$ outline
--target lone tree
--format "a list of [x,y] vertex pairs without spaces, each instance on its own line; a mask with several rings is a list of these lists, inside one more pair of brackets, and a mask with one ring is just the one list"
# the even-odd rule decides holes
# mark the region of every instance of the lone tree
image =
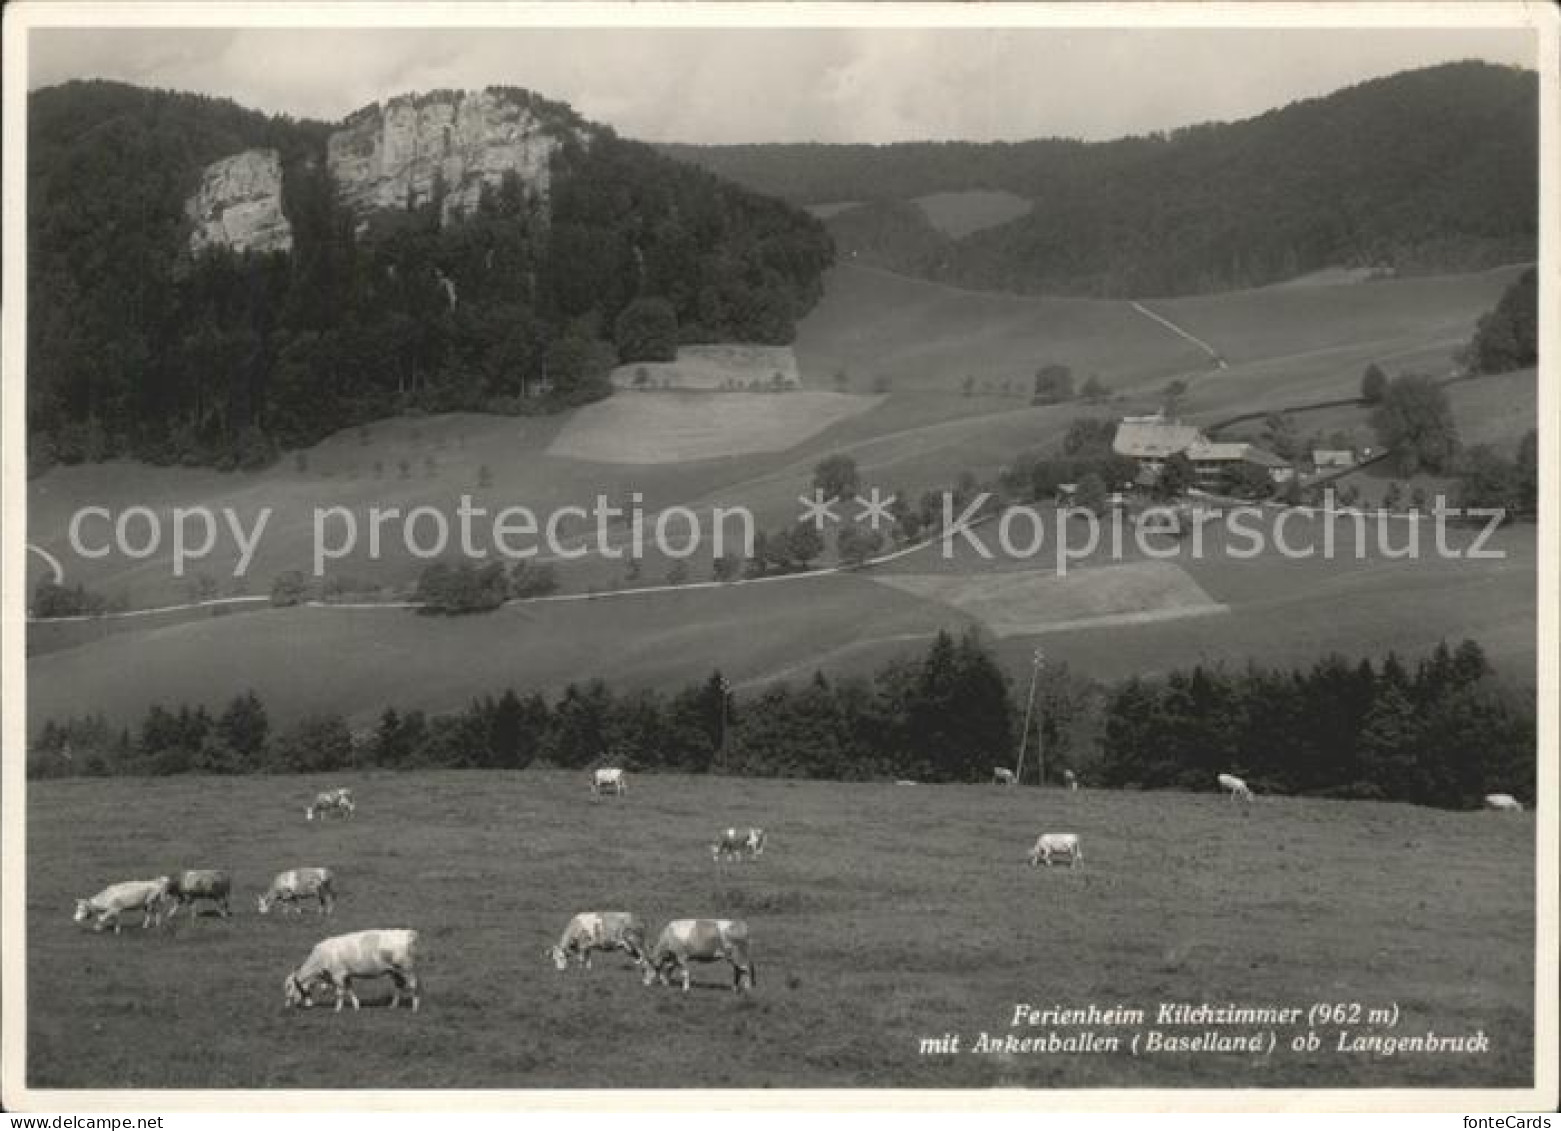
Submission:
[[836,536],[836,545],[838,556],[843,564],[853,567],[859,567],[883,547],[883,537],[880,532],[855,525],[845,525],[840,528]]
[[819,462],[814,469],[813,485],[828,498],[848,499],[855,496],[860,486],[858,468],[853,458],[843,455],[832,455]]
[[1375,362],[1368,364],[1363,374],[1361,386],[1361,399],[1370,404],[1380,404],[1387,389],[1389,382],[1387,375]]
[[1421,470],[1440,472],[1449,467],[1458,447],[1456,426],[1445,390],[1432,379],[1424,375],[1407,374],[1390,382],[1379,406],[1371,415],[1370,421],[1381,445],[1393,451],[1401,475],[1410,476]]
[[1080,390],[1080,395],[1088,402],[1093,404],[1102,402],[1110,397],[1110,389],[1100,379],[1097,374],[1092,374],[1086,380]]
[[1040,368],[1035,374],[1033,404],[1053,404],[1071,400],[1074,395],[1074,385],[1072,371],[1068,366],[1055,363],[1051,363]]

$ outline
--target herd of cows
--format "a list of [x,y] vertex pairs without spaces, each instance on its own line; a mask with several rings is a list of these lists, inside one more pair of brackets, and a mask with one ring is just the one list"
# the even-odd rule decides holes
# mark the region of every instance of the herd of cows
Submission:
[[[685,993],[691,988],[690,963],[725,961],[733,967],[735,993],[756,986],[755,966],[749,952],[749,931],[745,921],[724,919],[678,919],[667,924],[652,946],[643,920],[628,911],[580,912],[569,921],[558,943],[544,951],[560,971],[572,960],[589,969],[593,952],[623,950],[641,970],[644,985],[667,984],[679,974]],[[389,1008],[398,1008],[405,993],[414,1012],[420,1008],[421,985],[417,972],[420,934],[414,929],[398,928],[361,931],[322,939],[284,981],[284,1004],[289,1008],[313,1006],[319,993],[333,990],[336,1011],[348,1000],[356,1010],[362,1007],[352,985],[357,980],[388,976],[394,989]],[[75,922],[95,918],[94,930],[120,932],[123,915],[140,911],[142,929],[164,926],[187,907],[192,918],[199,914],[198,903],[209,903],[220,918],[231,916],[232,878],[225,870],[203,869],[112,884],[88,899],[76,900]],[[314,900],[319,916],[331,915],[336,901],[333,872],[326,867],[300,867],[279,873],[256,902],[261,915],[275,907],[302,915],[304,901]],[[709,847],[715,861],[756,859],[764,853],[765,831],[759,828],[726,828]],[[351,819],[357,808],[350,788],[319,792],[304,812],[308,821],[332,814]],[[622,769],[601,769],[592,774],[592,796],[627,793],[626,777]]]
[[[573,915],[558,942],[543,952],[561,972],[573,961],[588,970],[593,952],[624,951],[640,970],[644,985],[669,985],[679,975],[685,992],[690,988],[690,964],[723,961],[732,965],[734,993],[757,985],[747,923],[729,919],[676,919],[667,924],[651,946],[644,920],[629,911],[591,911]],[[415,1012],[421,1000],[418,972],[419,936],[415,929],[366,930],[323,939],[284,981],[285,1006],[311,1008],[320,992],[333,991],[336,1011],[347,1001],[360,1008],[353,981],[388,976],[393,986],[392,1008],[398,1008],[405,992]],[[196,917],[198,903],[208,902],[223,919],[231,915],[232,877],[223,870],[189,870],[166,876],[114,883],[90,898],[76,900],[75,922],[95,918],[94,930],[121,931],[121,916],[139,910],[143,929],[171,922],[183,908]],[[331,915],[335,904],[334,876],[328,867],[299,867],[279,873],[256,902],[262,916],[275,907],[302,915],[302,902],[313,900],[320,917]],[[713,860],[757,860],[764,852],[767,836],[762,828],[723,829],[710,847]],[[1084,862],[1080,836],[1070,832],[1042,832],[1027,857],[1031,867],[1065,859],[1071,868]],[[350,789],[319,792],[305,810],[309,822],[331,814],[350,819],[357,809]],[[625,771],[608,767],[594,771],[590,785],[593,797],[627,793]],[[1217,785],[1232,801],[1252,802],[1252,790],[1240,777],[1217,774]],[[1522,804],[1509,794],[1497,793],[1483,798],[1486,809],[1521,812]],[[1014,785],[1014,773],[998,767],[992,776],[995,784]],[[1070,772],[1065,786],[1076,791],[1079,782]]]

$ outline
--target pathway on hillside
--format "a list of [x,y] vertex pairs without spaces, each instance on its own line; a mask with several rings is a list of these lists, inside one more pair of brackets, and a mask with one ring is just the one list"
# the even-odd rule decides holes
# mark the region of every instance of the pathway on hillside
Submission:
[[1204,351],[1213,361],[1218,369],[1228,369],[1226,361],[1210,344],[1168,319],[1150,310],[1137,301],[1133,301],[1129,304],[1136,312],[1166,328]]

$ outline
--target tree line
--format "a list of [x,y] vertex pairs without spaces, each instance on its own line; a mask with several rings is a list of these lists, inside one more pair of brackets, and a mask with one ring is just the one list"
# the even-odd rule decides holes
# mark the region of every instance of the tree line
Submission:
[[[608,371],[618,363],[667,358],[680,342],[736,340],[784,344],[822,291],[820,277],[834,254],[828,236],[812,217],[585,122],[565,106],[516,92],[565,139],[553,160],[550,203],[546,208],[512,175],[484,193],[475,214],[441,224],[442,188],[406,209],[355,217],[339,200],[324,157],[329,125],[261,114],[222,100],[93,80],[40,90],[29,96],[29,466],[129,456],[153,462],[253,468],[346,426],[405,411],[551,412],[608,394]],[[294,233],[291,252],[189,254],[184,203],[211,162],[253,146],[278,149],[283,167],[282,206]]]
[[[468,768],[519,770],[535,764],[574,769],[613,764],[638,772],[656,771],[851,780],[986,781],[995,765],[1013,765],[1025,706],[984,638],[941,631],[923,653],[890,661],[869,675],[778,683],[739,696],[720,672],[672,693],[614,689],[600,679],[571,684],[555,697],[510,689],[446,714],[388,706],[373,724],[356,730],[339,714],[310,715],[278,731],[255,692],[243,692],[215,714],[203,706],[151,706],[137,727],[114,728],[100,715],[46,721],[29,744],[28,773],[33,777]],[[1026,782],[1060,783],[1067,770],[1089,785],[1135,789],[1210,789],[1217,772],[1238,772],[1261,792],[1406,801],[1455,808],[1472,806],[1487,791],[1509,792],[1531,803],[1535,777],[1534,701],[1499,682],[1478,645],[1467,640],[1453,649],[1443,643],[1411,666],[1392,653],[1378,662],[1329,655],[1306,669],[1195,667],[1106,685],[1053,662],[1038,678]]]

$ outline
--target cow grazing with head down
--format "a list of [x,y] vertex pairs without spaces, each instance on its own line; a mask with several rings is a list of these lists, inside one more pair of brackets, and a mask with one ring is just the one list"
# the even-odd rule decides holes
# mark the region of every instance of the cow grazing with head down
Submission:
[[717,861],[724,859],[755,859],[763,853],[767,836],[763,829],[755,827],[743,829],[732,827],[724,830],[711,846],[712,858]]
[[1013,771],[1004,767],[994,767],[992,772],[993,776],[992,780],[993,784],[1000,785],[1011,786],[1016,784],[1017,779]]
[[598,796],[609,792],[615,795],[621,795],[626,793],[626,776],[622,768],[600,768],[594,771],[591,783],[591,790],[593,794]]
[[1249,787],[1241,778],[1226,773],[1217,774],[1217,782],[1221,790],[1229,794],[1231,801],[1239,799],[1245,802],[1250,802],[1253,796]]
[[1070,868],[1083,862],[1079,835],[1072,833],[1042,833],[1028,855],[1028,862],[1032,867],[1041,864],[1051,867],[1053,857],[1067,857]]
[[545,954],[560,972],[565,970],[572,956],[582,968],[590,969],[592,951],[624,950],[638,964],[645,959],[647,933],[644,921],[630,912],[586,912],[575,915],[568,923],[558,943],[548,948]]
[[316,945],[303,964],[288,975],[284,983],[284,1000],[287,1007],[313,1007],[312,995],[319,988],[332,988],[335,992],[335,1011],[341,1011],[344,998],[350,1000],[355,1011],[361,1006],[352,984],[355,979],[389,976],[394,988],[391,1008],[398,1008],[403,990],[409,991],[414,1013],[418,1010],[420,1002],[420,984],[415,968],[418,958],[418,931],[406,929],[381,929],[363,931],[326,939]]
[[670,922],[664,929],[642,965],[644,985],[651,986],[659,980],[662,985],[670,985],[669,972],[681,972],[684,993],[690,989],[689,963],[723,961],[731,962],[734,972],[734,992],[741,992],[745,983],[750,990],[756,985],[755,968],[749,953],[749,934],[747,924],[739,920],[687,919]]
[[1499,811],[1523,812],[1523,805],[1514,796],[1504,793],[1494,793],[1486,796],[1483,800],[1484,808]]
[[215,904],[219,915],[224,918],[231,917],[229,902],[232,888],[231,874],[222,870],[186,870],[171,877],[168,893],[173,905],[165,920],[171,922],[181,909],[189,906],[191,919],[199,918],[195,905],[198,900],[204,900]]
[[264,916],[276,904],[291,908],[298,914],[302,913],[300,902],[305,899],[317,899],[320,915],[330,914],[335,903],[334,876],[329,868],[310,867],[288,870],[277,875],[266,892],[258,897],[258,912]]
[[322,817],[330,812],[349,819],[355,814],[355,803],[350,789],[340,788],[318,793],[306,810],[306,819],[312,821],[318,815]]
[[116,935],[120,932],[120,915],[132,911],[142,912],[142,929],[161,923],[163,910],[170,899],[171,878],[165,876],[149,880],[133,880],[112,884],[88,899],[77,899],[73,918],[75,922],[82,922],[95,915],[94,931],[101,931],[106,927],[111,927]]

